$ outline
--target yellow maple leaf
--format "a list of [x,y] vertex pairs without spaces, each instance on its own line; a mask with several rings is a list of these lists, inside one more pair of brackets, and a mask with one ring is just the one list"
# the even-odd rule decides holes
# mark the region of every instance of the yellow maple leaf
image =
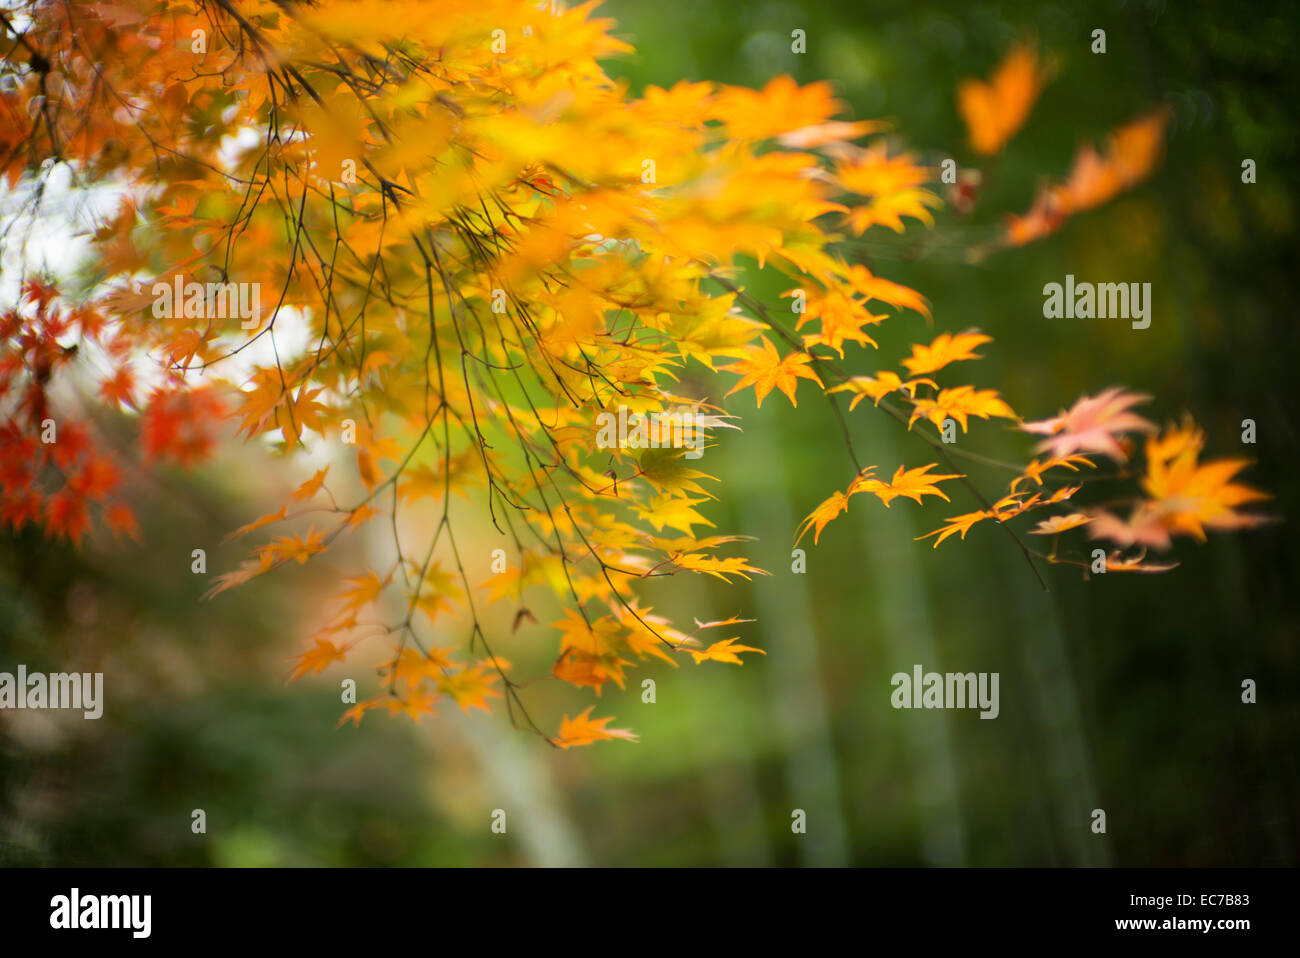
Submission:
[[901,217],[908,216],[933,227],[934,219],[928,208],[942,206],[942,201],[935,194],[923,189],[909,189],[873,199],[868,203],[853,207],[847,215],[847,221],[855,234],[860,235],[873,226],[883,225],[901,234],[906,228]]
[[301,109],[302,122],[311,135],[308,145],[314,154],[316,165],[314,172],[325,180],[338,181],[342,179],[345,161],[351,160],[358,168],[365,153],[366,125],[370,118],[364,106],[347,86],[340,86],[337,92],[327,97],[320,103],[303,98],[305,104]]
[[941,390],[934,399],[913,399],[914,408],[908,423],[909,428],[919,418],[923,417],[941,429],[949,417],[960,423],[963,433],[967,431],[967,416],[974,416],[986,419],[997,417],[1014,419],[1018,418],[1009,405],[999,397],[996,390],[979,390],[972,386],[959,386]]
[[766,654],[762,649],[735,644],[739,639],[731,638],[713,643],[704,650],[687,650],[698,665],[707,660],[736,664],[743,664],[738,652],[757,652],[761,654]]
[[948,496],[936,486],[937,482],[963,477],[957,474],[947,475],[935,475],[928,472],[938,464],[932,463],[909,470],[900,465],[888,484],[870,476],[861,476],[850,486],[849,496],[865,491],[874,494],[889,508],[893,499],[902,496],[920,503],[924,495],[935,495],[949,502]]
[[452,611],[454,601],[464,597],[461,589],[456,585],[453,573],[443,570],[439,562],[433,562],[426,571],[416,594],[412,598],[415,608],[419,609],[432,621],[440,614]]
[[767,575],[765,571],[749,564],[747,560],[741,557],[724,557],[708,556],[697,552],[674,557],[673,562],[679,568],[706,573],[725,582],[731,582],[730,576],[738,576],[749,580],[753,574]]
[[932,536],[938,536],[932,548],[937,548],[945,539],[954,534],[960,534],[960,538],[964,540],[966,534],[974,524],[987,518],[992,517],[992,513],[982,510],[946,519],[947,525],[917,538],[916,542]]
[[478,708],[484,711],[490,711],[486,697],[501,697],[501,693],[491,687],[491,683],[496,680],[499,676],[481,666],[472,666],[457,671],[438,675],[437,682],[439,691],[450,696],[467,714],[471,708]]
[[686,496],[674,496],[667,494],[650,499],[645,508],[638,508],[637,513],[654,527],[656,531],[661,531],[665,526],[680,530],[691,536],[693,524],[700,524],[712,527],[714,523],[710,522],[694,510],[694,506],[706,501],[705,499],[693,499]]
[[840,491],[836,491],[813,510],[801,525],[795,544],[796,548],[810,527],[814,529],[814,544],[818,544],[820,533],[827,524],[848,508],[848,497]]
[[877,373],[876,377],[862,376],[852,377],[842,383],[827,390],[827,394],[845,391],[854,393],[849,407],[851,412],[863,398],[872,398],[877,406],[883,397],[899,389],[913,396],[920,385],[928,385],[933,388],[938,389],[937,383],[930,379],[922,377],[906,381],[891,371],[885,370]]
[[970,331],[958,334],[941,333],[928,347],[917,343],[912,346],[912,356],[902,362],[912,376],[934,372],[953,362],[983,358],[972,351],[984,343],[991,342],[993,338],[976,331]]
[[1057,457],[1049,458],[1041,462],[1035,458],[1028,464],[1022,474],[1011,481],[1009,488],[1013,493],[1020,483],[1032,481],[1039,486],[1043,485],[1042,474],[1054,468],[1067,468],[1077,473],[1078,467],[1074,464],[1085,465],[1091,468],[1096,468],[1095,464],[1086,456],[1075,454],[1064,457]]

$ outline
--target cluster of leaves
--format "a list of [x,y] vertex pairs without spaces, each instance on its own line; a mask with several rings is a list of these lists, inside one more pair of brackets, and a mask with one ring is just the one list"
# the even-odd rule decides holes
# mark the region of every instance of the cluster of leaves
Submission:
[[[1236,508],[1269,496],[1232,479],[1250,463],[1241,457],[1199,462],[1205,437],[1189,417],[1145,443],[1145,472],[1131,467],[1136,435],[1158,433],[1157,426],[1131,410],[1152,397],[1114,387],[1081,399],[1054,418],[1026,423],[995,390],[966,385],[942,386],[930,377],[954,362],[979,359],[975,349],[992,339],[974,329],[957,334],[942,333],[928,346],[913,344],[911,357],[901,361],[908,378],[886,369],[871,375],[843,376],[825,391],[851,393],[850,412],[866,397],[890,413],[910,430],[919,419],[940,428],[949,422],[967,432],[970,417],[1011,419],[1021,431],[1047,436],[1033,451],[1046,455],[1023,464],[994,463],[1013,474],[1002,497],[989,502],[962,473],[933,474],[937,462],[910,469],[900,465],[888,483],[875,476],[876,466],[863,467],[844,492],[835,492],[812,511],[800,528],[799,541],[811,528],[816,543],[827,524],[846,511],[855,493],[874,493],[887,507],[899,496],[921,502],[926,495],[951,501],[939,483],[961,479],[983,508],[946,519],[946,524],[921,538],[935,538],[934,547],[988,519],[1001,525],[1027,513],[1060,505],[1063,509],[1037,523],[1029,533],[1054,537],[1048,554],[1030,548],[1009,526],[1005,527],[1032,567],[1035,558],[1107,572],[1163,572],[1177,565],[1146,561],[1147,549],[1169,550],[1176,535],[1204,540],[1206,529],[1226,531],[1255,527],[1268,519]],[[1083,144],[1064,183],[1043,183],[1029,213],[1009,216],[1005,232],[990,246],[972,250],[973,259],[1051,235],[1073,214],[1099,206],[1146,177],[1158,162],[1168,113],[1161,108],[1115,130],[1103,152]],[[989,159],[1000,152],[1028,118],[1048,76],[1031,45],[1013,48],[988,81],[968,80],[959,85],[956,98],[975,153]],[[1139,488],[1100,505],[1070,509],[1066,507],[1089,481],[1121,481],[1137,477]],[[1093,560],[1058,550],[1059,534],[1084,527],[1088,536],[1116,547]],[[949,193],[960,215],[972,211],[983,174],[968,166]],[[815,368],[838,369],[820,359],[797,369],[820,384]],[[929,440],[948,466],[963,453]],[[1118,468],[1112,473],[1098,473],[1097,455],[1108,457]],[[1112,509],[1127,504],[1129,517],[1120,519]],[[1048,472],[1067,479],[1046,486]]]
[[[1060,229],[1071,216],[1098,207],[1145,179],[1159,162],[1170,111],[1161,107],[1136,118],[1112,131],[1100,152],[1091,142],[1080,145],[1066,179],[1060,183],[1042,182],[1029,210],[1021,215],[1008,215],[1006,229],[993,244],[971,251],[975,260],[1003,247],[1024,245],[1048,236]],[[991,159],[1002,151],[1027,120],[1052,71],[1041,62],[1034,46],[1025,42],[1013,48],[988,80],[968,79],[958,86],[958,109],[968,128],[971,148],[981,159]],[[973,166],[964,169],[949,195],[955,209],[964,216],[973,210],[984,181],[984,172]]]
[[[689,466],[681,448],[603,448],[598,437],[601,414],[699,410],[701,442],[721,421],[704,397],[675,393],[687,363],[739,375],[760,401],[775,388],[794,402],[800,379],[830,393],[849,392],[911,427],[1017,415],[995,390],[939,385],[932,376],[990,339],[974,330],[916,345],[898,374],[849,375],[838,368],[848,344],[876,347],[868,330],[903,309],[931,318],[922,295],[846,260],[838,244],[849,233],[932,221],[934,172],[892,146],[876,123],[845,121],[829,86],[777,77],[760,90],[688,81],[632,99],[597,63],[628,49],[586,5],[566,12],[514,0],[419,2],[242,0],[35,1],[7,7],[0,91],[2,165],[13,189],[30,189],[38,213],[44,176],[62,165],[83,185],[113,183],[117,210],[90,236],[96,283],[77,321],[82,336],[108,337],[112,362],[100,385],[105,399],[132,408],[149,382],[141,435],[147,451],[191,463],[205,452],[226,405],[244,436],[285,451],[341,442],[356,463],[337,483],[319,470],[283,506],[233,534],[292,523],[213,584],[214,595],[289,562],[307,562],[343,535],[379,520],[391,528],[392,563],[351,576],[291,677],[321,672],[365,640],[392,644],[379,693],[348,710],[345,721],[377,708],[418,718],[448,699],[468,711],[502,697],[512,718],[534,728],[508,661],[494,653],[480,618],[485,604],[513,604],[515,626],[534,618],[527,595],[553,593],[562,609],[554,677],[598,693],[638,660],[739,662],[753,647],[699,636],[740,623],[737,618],[680,631],[639,600],[641,580],[690,572],[728,580],[760,573],[742,556],[725,554],[739,537],[701,534],[708,475]],[[1197,467],[1192,436],[1160,440],[1144,487],[1151,498],[1125,526],[1142,546],[1160,547],[1152,523],[1175,534],[1233,523],[1204,499],[1230,510],[1243,495],[1218,466]],[[869,467],[813,514],[816,536],[857,492],[919,501],[962,475],[928,464],[878,478]],[[66,363],[65,329],[42,333],[32,311],[16,311],[4,330],[9,381]],[[158,311],[153,283],[246,283],[261,291],[261,316],[228,316],[203,297]],[[786,274],[800,317],[791,331],[734,281],[745,261]],[[1057,455],[1016,472],[1039,486],[1048,468],[1082,466],[1069,441],[1117,427],[1068,414],[1049,428]],[[545,738],[562,747],[633,736],[588,709]],[[463,528],[485,511],[510,556],[493,574]],[[997,521],[1070,498],[1013,491],[985,512]],[[6,502],[6,518],[72,532],[73,524]],[[9,416],[18,443],[40,423],[28,397]],[[993,95],[975,110],[1000,122],[999,146],[1016,126]],[[308,335],[308,349],[283,346],[285,329]],[[454,623],[467,632],[464,643],[438,643]],[[35,485],[26,471],[5,487]]]
[[[58,422],[50,416],[49,384],[60,368],[75,360],[81,340],[97,342],[104,331],[104,317],[92,308],[63,309],[56,300],[57,290],[46,284],[33,281],[24,284],[19,303],[0,315],[0,400],[13,410],[0,425],[0,520],[17,532],[30,523],[44,528],[47,534],[80,543],[92,523],[92,509],[100,511],[103,522],[116,532],[135,536],[139,532],[131,509],[116,496],[122,476],[113,456],[94,444],[88,424],[72,420]],[[110,380],[104,390],[113,389]]]

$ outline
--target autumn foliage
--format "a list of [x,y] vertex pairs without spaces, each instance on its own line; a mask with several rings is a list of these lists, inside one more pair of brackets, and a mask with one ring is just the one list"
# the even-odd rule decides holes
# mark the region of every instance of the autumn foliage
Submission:
[[[742,619],[675,627],[637,596],[643,579],[697,572],[727,581],[760,573],[706,517],[713,481],[676,448],[602,448],[596,441],[600,413],[698,411],[702,442],[723,423],[717,401],[674,391],[688,364],[720,374],[718,394],[824,393],[834,416],[888,415],[932,445],[931,462],[858,463],[794,534],[820,534],[861,495],[922,505],[960,490],[980,507],[944,520],[933,545],[985,523],[999,524],[1037,573],[1039,563],[1089,563],[1057,537],[1100,538],[1113,549],[1108,571],[1155,571],[1145,552],[1258,521],[1237,509],[1262,495],[1235,481],[1241,460],[1200,461],[1204,437],[1190,422],[1161,431],[1134,410],[1147,398],[1115,387],[1078,400],[1054,418],[1026,423],[997,389],[960,382],[992,338],[976,329],[928,334],[894,363],[875,363],[872,328],[909,313],[944,325],[921,294],[852,261],[841,241],[871,230],[934,222],[936,173],[873,122],[848,120],[830,85],[777,77],[760,90],[689,81],[632,98],[597,62],[628,51],[588,4],[561,12],[526,2],[32,2],[6,8],[0,149],[7,184],[40,206],[44,181],[62,167],[79,187],[112,186],[114,206],[88,237],[93,282],[75,291],[34,276],[0,320],[4,521],[80,540],[94,516],[129,534],[134,520],[115,497],[121,471],[88,426],[46,396],[56,376],[92,378],[100,402],[139,416],[140,469],[159,458],[190,466],[209,453],[227,416],[243,436],[284,454],[329,443],[340,457],[305,481],[282,507],[232,534],[265,536],[241,566],[214,578],[214,596],[291,562],[305,563],[369,523],[391,530],[392,561],[341,582],[328,624],[307,639],[290,677],[321,673],[365,641],[392,647],[374,694],[347,711],[344,722],[376,709],[417,718],[446,702],[466,710],[504,704],[514,720],[535,729],[514,674],[481,623],[487,604],[510,605],[516,629],[536,619],[537,593],[554,595],[555,677],[598,694],[639,662],[737,663],[756,650],[729,633]],[[1102,151],[1086,146],[1061,185],[1045,185],[1029,214],[1011,219],[998,248],[1035,240],[1143,178],[1157,163],[1164,118],[1158,112],[1118,131]],[[977,155],[998,153],[1028,116],[1046,78],[1030,48],[1018,49],[991,77],[961,86],[958,101]],[[950,418],[965,432],[999,420],[1041,438],[999,493],[985,497],[937,438]],[[1133,490],[1125,510],[1075,503],[1104,460],[1123,466]],[[546,737],[561,748],[634,735],[585,709]],[[793,323],[742,288],[739,270],[752,264],[785,275]],[[205,284],[254,284],[261,314],[247,318],[214,310]],[[489,519],[507,559],[496,571],[462,530],[475,514]],[[155,287],[205,283],[199,299],[159,311]],[[1038,522],[1026,533],[1052,536],[1050,551],[1033,550],[1011,524],[1024,515]],[[289,330],[306,333],[307,349],[282,346]],[[41,443],[46,420],[56,423],[57,442]]]

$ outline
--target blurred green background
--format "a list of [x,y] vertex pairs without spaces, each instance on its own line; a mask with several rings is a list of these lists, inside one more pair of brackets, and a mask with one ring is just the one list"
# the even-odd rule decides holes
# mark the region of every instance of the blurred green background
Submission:
[[[989,73],[1015,40],[1034,36],[1057,75],[987,177],[972,217],[941,211],[934,231],[871,232],[854,255],[933,301],[936,330],[909,313],[879,327],[880,357],[850,352],[849,367],[862,374],[896,361],[914,339],[975,325],[995,337],[971,381],[996,388],[1027,418],[1050,417],[1081,394],[1120,384],[1155,394],[1147,415],[1164,422],[1191,411],[1207,432],[1207,454],[1256,457],[1247,481],[1272,491],[1281,525],[1179,546],[1180,568],[1163,576],[1097,576],[1086,583],[1072,567],[1046,569],[1052,591],[1044,594],[1005,535],[986,525],[935,550],[912,539],[976,503],[859,505],[828,527],[801,576],[789,570],[797,522],[853,473],[837,427],[822,402],[753,404],[752,392],[725,401],[745,421],[700,462],[727,493],[706,511],[719,529],[758,537],[745,554],[774,575],[732,587],[682,576],[651,585],[650,605],[684,620],[752,616],[741,640],[767,650],[743,666],[648,665],[631,672],[626,693],[609,686],[596,711],[638,731],[642,740],[557,752],[495,714],[464,716],[445,706],[418,725],[377,715],[337,732],[340,679],[374,680],[350,664],[288,687],[282,682],[323,594],[362,557],[333,556],[201,603],[205,578],[188,574],[190,549],[205,546],[214,573],[234,566],[244,549],[219,540],[296,484],[272,487],[252,450],[229,449],[199,474],[163,473],[140,490],[144,547],[97,540],[78,553],[28,533],[0,538],[0,669],[108,671],[106,716],[96,723],[54,713],[0,713],[0,863],[11,865],[1295,865],[1300,844],[1296,734],[1300,730],[1294,529],[1299,452],[1296,429],[1296,61],[1291,50],[1300,15],[1294,4],[824,2],[820,3],[612,2],[600,10],[639,51],[606,67],[634,89],[686,79],[761,85],[778,73],[832,82],[855,118],[886,117],[926,161],[973,162],[954,103],[957,82]],[[1006,213],[1027,210],[1042,179],[1064,177],[1077,145],[1163,102],[1175,109],[1164,163],[1149,181],[1041,243],[969,265],[962,251],[995,235]],[[966,711],[893,711],[889,676],[917,663],[932,671],[999,671],[1002,714],[993,722]],[[1124,321],[1043,319],[1041,288],[1071,272],[1082,280],[1152,283],[1152,326],[1134,331]],[[849,418],[859,455],[885,469],[932,460],[926,445],[862,406]],[[553,632],[527,627],[493,648],[538,675],[554,654]],[[524,693],[546,728],[594,700],[544,681]],[[1026,437],[977,420],[962,442],[988,454],[1024,458]],[[750,276],[745,285],[777,307],[780,281]],[[1258,445],[1242,448],[1242,419],[1258,423]],[[1258,681],[1258,705],[1241,704],[1242,679]],[[1240,183],[1242,159],[1257,161],[1258,183]],[[969,474],[988,491],[1003,479],[974,467]],[[690,384],[720,397],[732,378]],[[791,833],[791,810],[807,812],[807,834]],[[1088,50],[1096,28],[1108,31],[1105,55]],[[806,30],[807,54],[790,52],[793,29]],[[641,703],[642,679],[657,680],[656,703]],[[191,834],[194,808],[207,812],[207,834]],[[1089,830],[1095,808],[1107,812],[1106,835]],[[507,810],[507,834],[490,830],[496,808]]]

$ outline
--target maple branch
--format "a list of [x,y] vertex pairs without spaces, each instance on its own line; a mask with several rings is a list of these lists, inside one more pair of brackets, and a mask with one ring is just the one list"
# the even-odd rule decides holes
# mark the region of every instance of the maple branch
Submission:
[[[753,297],[746,294],[724,277],[711,272],[710,277],[741,298],[752,309],[767,326],[775,331],[792,347],[810,356],[814,364],[831,371],[841,382],[851,378],[832,362],[805,349],[795,336],[771,316],[765,305]],[[1004,529],[1023,555],[1043,591],[1051,591],[1033,559],[1031,551],[1014,529],[1001,520],[997,520],[1000,527]],[[944,446],[925,435],[909,428],[907,432],[913,432],[936,452],[948,467],[956,472],[957,468]],[[956,476],[987,512],[993,513],[993,506],[973,482],[963,474]],[[891,406],[880,404],[880,408],[901,424],[907,427],[907,421],[903,414]],[[838,407],[832,403],[838,414]]]

